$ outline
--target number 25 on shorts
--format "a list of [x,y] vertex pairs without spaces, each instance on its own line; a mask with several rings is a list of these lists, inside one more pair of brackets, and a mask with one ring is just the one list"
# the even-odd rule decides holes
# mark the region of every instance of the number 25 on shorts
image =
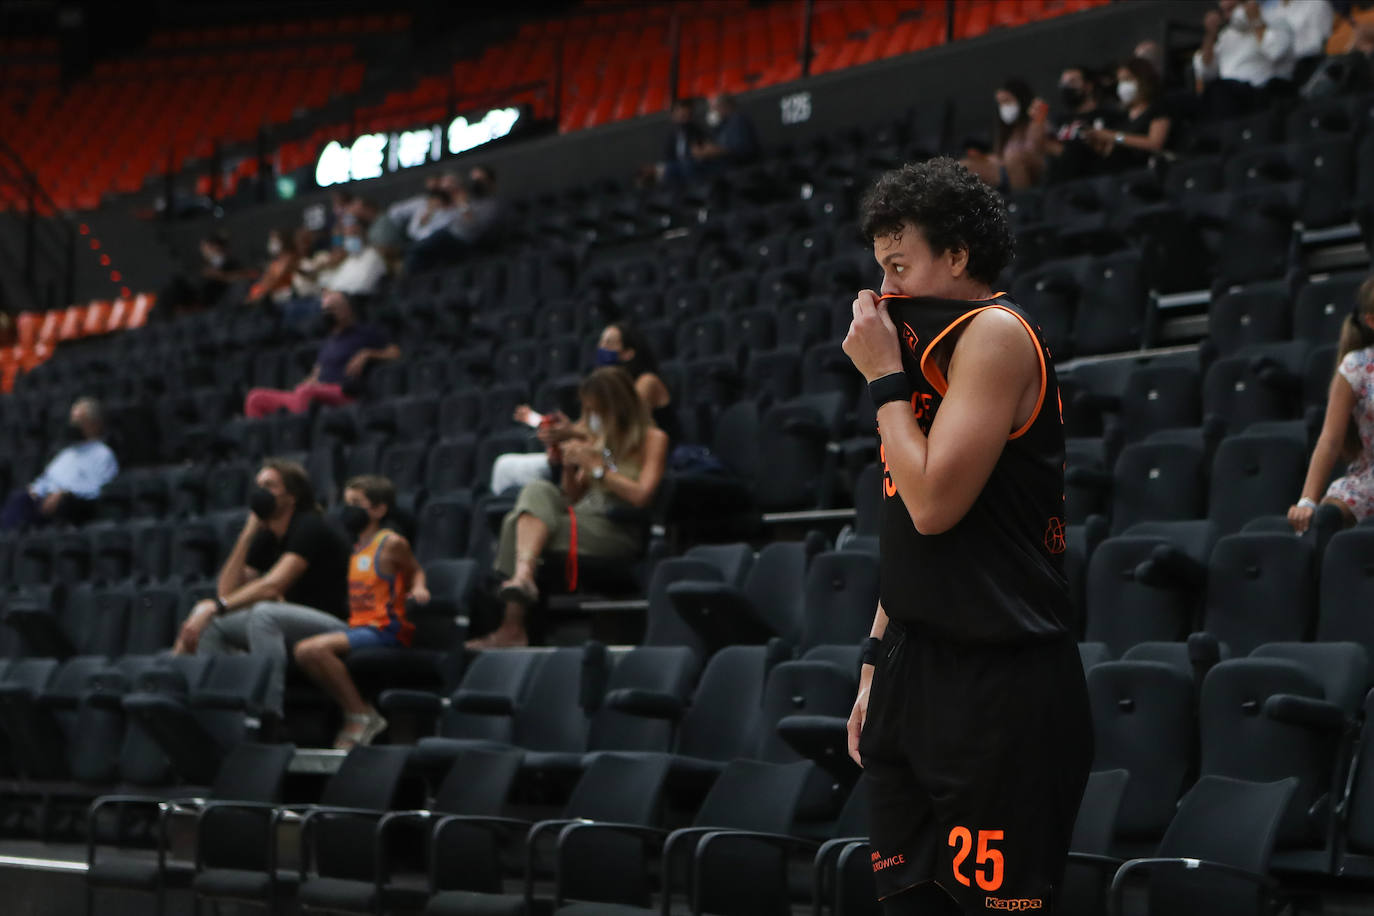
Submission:
[[[977,832],[977,844],[973,876],[981,890],[990,892],[998,890],[1003,883],[1004,859],[1001,851],[992,847],[993,843],[1004,839],[1004,830],[982,830]],[[963,870],[964,864],[974,846],[974,839],[970,829],[957,825],[950,832],[947,844],[955,849],[951,867],[955,878],[963,886],[971,886],[971,880]]]

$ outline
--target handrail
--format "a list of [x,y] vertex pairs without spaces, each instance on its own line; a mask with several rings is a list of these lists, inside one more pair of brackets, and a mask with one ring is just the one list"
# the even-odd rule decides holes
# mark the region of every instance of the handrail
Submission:
[[[26,204],[21,273],[24,285],[35,307],[50,309],[71,302],[74,297],[76,228],[72,220],[56,203],[18,153],[4,141],[0,139],[0,187],[8,186],[19,192]],[[40,260],[50,263],[51,276],[40,276]],[[39,203],[50,212],[50,216],[39,220]]]

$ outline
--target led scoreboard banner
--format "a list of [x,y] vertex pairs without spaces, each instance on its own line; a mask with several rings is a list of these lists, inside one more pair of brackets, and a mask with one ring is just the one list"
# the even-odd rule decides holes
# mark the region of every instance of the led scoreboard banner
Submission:
[[400,132],[363,134],[346,145],[336,141],[329,142],[321,152],[315,167],[315,179],[318,186],[323,187],[368,179],[438,161],[446,155],[457,155],[510,135],[523,116],[521,109],[509,107],[490,110],[479,119],[471,121],[461,116],[452,120],[447,126],[435,125]]

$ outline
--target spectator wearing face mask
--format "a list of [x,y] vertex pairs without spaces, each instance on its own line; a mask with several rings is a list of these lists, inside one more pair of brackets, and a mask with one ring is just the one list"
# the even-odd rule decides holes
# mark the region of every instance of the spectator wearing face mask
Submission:
[[1095,155],[1088,142],[1087,133],[1092,129],[1105,126],[1111,111],[1100,104],[1094,72],[1087,67],[1073,66],[1062,71],[1059,83],[1061,111],[1045,141],[1044,152],[1048,156],[1047,165],[1053,182],[1096,175],[1101,169],[1101,158]]
[[1005,81],[995,92],[996,120],[992,149],[988,152],[971,146],[967,149],[963,164],[987,184],[1003,192],[1023,190],[1039,183],[1044,172],[1047,135],[1048,105],[1035,98],[1028,84],[1022,80],[1013,78]]
[[352,295],[370,295],[376,292],[387,271],[387,265],[383,255],[365,241],[366,228],[354,221],[344,231],[342,248],[346,256],[334,266],[319,272],[319,281],[322,288]]
[[1293,71],[1293,36],[1287,21],[1277,16],[1265,16],[1256,0],[1219,0],[1217,8],[1209,11],[1204,18],[1204,39],[1193,60],[1197,92],[1203,96],[1203,108],[1211,117],[1223,118],[1243,115],[1263,104],[1268,95],[1282,87],[1275,82],[1290,79]]
[[349,403],[352,399],[344,390],[347,383],[359,381],[370,363],[398,359],[400,350],[379,327],[359,321],[351,298],[337,291],[328,291],[322,297],[321,310],[329,329],[310,374],[292,390],[257,388],[250,390],[245,398],[244,416],[257,419],[279,410],[303,414],[314,403],[333,405]]
[[[596,361],[598,367],[617,366],[630,374],[636,392],[647,407],[656,426],[668,435],[670,442],[679,441],[679,430],[671,393],[659,374],[658,362],[648,341],[632,324],[622,321],[607,325],[598,342]],[[546,447],[546,453],[510,453],[498,456],[493,466],[491,488],[494,495],[517,488],[539,479],[556,479],[559,471],[559,445],[569,441],[591,441],[593,435],[583,422],[574,423],[560,411],[537,419],[537,436]],[[519,405],[514,412],[515,422],[530,424],[535,415],[529,405]]]
[[76,400],[71,407],[66,432],[68,443],[52,459],[41,474],[26,488],[21,487],[11,492],[0,511],[0,530],[14,530],[55,520],[80,521],[90,514],[90,507],[101,491],[118,473],[118,462],[113,452],[102,438],[104,430],[101,406],[94,398],[84,397]]
[[295,239],[288,229],[274,229],[269,232],[266,247],[266,253],[270,259],[261,277],[250,287],[245,304],[256,305],[268,302],[282,306],[293,297],[292,280],[301,254],[297,249]]
[[691,150],[699,174],[710,174],[726,168],[749,163],[758,158],[759,148],[756,131],[752,121],[739,109],[733,97],[719,92],[709,98],[706,122],[709,139],[696,143]]
[[223,235],[215,234],[202,239],[198,247],[200,263],[193,277],[183,273],[176,274],[159,296],[159,302],[163,305],[153,313],[168,318],[187,312],[216,306],[224,299],[231,285],[245,278],[243,267],[230,253],[228,241]]
[[270,673],[264,706],[279,722],[282,717],[288,646],[318,634],[344,630],[349,607],[348,586],[349,545],[322,515],[308,474],[298,462],[273,457],[263,462],[250,498],[251,512],[216,581],[216,597],[198,602],[191,610],[174,644],[173,653],[216,655],[242,651],[269,657]]
[[1088,133],[1089,141],[1114,171],[1145,166],[1150,158],[1166,149],[1171,130],[1171,119],[1162,107],[1158,76],[1151,64],[1140,58],[1131,58],[1120,65],[1117,72],[1117,93],[1122,106],[1111,127],[1095,129]]
[[[491,169],[484,166],[475,166],[469,170],[467,184],[454,194],[450,217],[443,227],[417,240],[407,252],[405,263],[407,273],[414,273],[457,262],[470,253],[473,248],[488,241],[499,221],[500,205],[495,192],[495,176]],[[436,193],[448,193],[441,187],[436,189]]]

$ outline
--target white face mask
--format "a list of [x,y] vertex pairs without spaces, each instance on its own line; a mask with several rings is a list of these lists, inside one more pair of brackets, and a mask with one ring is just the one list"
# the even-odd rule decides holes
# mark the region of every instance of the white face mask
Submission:
[[282,253],[283,247],[282,242],[276,238],[271,238],[267,244],[267,251],[269,255],[274,257],[279,255]]
[[1250,20],[1246,13],[1243,4],[1238,4],[1231,15],[1230,22],[1230,26],[1239,31],[1245,32],[1250,30],[1251,26]]
[[218,268],[222,267],[226,259],[225,255],[216,252],[208,255],[207,260],[212,267]]
[[587,428],[593,435],[598,436],[603,432],[603,427],[600,415],[596,413],[589,413],[587,420]]
[[1011,102],[1012,103],[999,104],[998,109],[999,116],[1002,122],[1008,125],[1013,124],[1018,118],[1020,114],[1020,108],[1019,103]]
[[719,110],[713,109],[709,109],[706,114],[705,119],[707,125],[713,128],[719,126],[723,119]]
[[1130,105],[1137,99],[1138,93],[1138,87],[1136,81],[1122,81],[1118,83],[1117,90],[1118,97],[1123,104]]

